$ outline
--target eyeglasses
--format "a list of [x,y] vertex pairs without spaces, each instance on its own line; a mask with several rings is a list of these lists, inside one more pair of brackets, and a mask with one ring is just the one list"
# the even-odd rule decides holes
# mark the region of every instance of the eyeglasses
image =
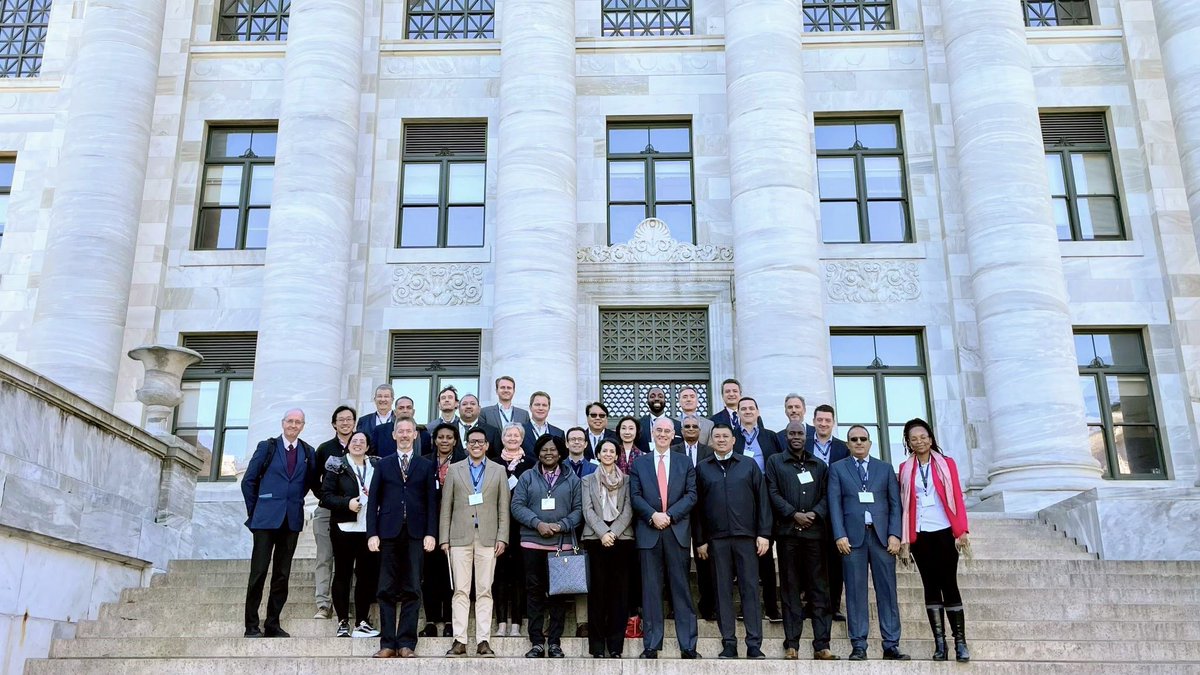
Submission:
[[853,437],[849,437],[848,440],[850,442],[867,442],[870,440],[869,437],[863,436],[857,436]]
[[467,441],[467,446],[482,445],[487,445],[487,440],[473,439]]
[[602,413],[589,413],[588,416],[590,418],[606,418],[608,414]]
[[683,430],[684,429],[698,429],[699,427],[698,425],[690,424],[692,425],[686,424],[682,425]]

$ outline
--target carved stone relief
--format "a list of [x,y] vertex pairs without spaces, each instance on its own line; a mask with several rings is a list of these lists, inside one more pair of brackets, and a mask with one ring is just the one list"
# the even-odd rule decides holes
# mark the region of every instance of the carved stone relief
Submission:
[[911,302],[920,298],[921,292],[918,264],[910,261],[878,260],[836,260],[825,262],[826,293],[829,300],[836,303],[878,303]]
[[467,264],[423,264],[413,265],[406,264],[397,266],[393,274],[392,300],[394,305],[407,306],[454,306],[479,304],[482,298],[483,286],[483,271],[481,265]]
[[577,256],[578,262],[603,263],[680,262],[731,262],[733,258],[733,248],[713,245],[697,245],[672,239],[668,225],[658,218],[650,218],[641,222],[635,230],[633,238],[627,243],[608,246],[595,246],[579,249]]

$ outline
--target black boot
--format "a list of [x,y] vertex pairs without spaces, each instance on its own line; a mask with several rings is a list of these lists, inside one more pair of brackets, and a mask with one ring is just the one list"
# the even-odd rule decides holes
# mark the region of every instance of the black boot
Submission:
[[956,660],[961,663],[965,663],[970,661],[970,656],[966,642],[965,629],[965,613],[963,608],[960,607],[955,609],[946,609],[946,613],[948,617],[954,639],[956,656]]
[[928,620],[933,634],[934,642],[934,652],[932,658],[935,661],[944,661],[948,660],[947,645],[945,638],[945,620],[944,609],[942,605],[926,606]]

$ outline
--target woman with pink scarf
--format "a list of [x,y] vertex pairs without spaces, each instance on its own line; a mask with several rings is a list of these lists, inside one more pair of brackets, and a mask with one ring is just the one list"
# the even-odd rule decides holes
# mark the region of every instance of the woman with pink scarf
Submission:
[[935,641],[934,661],[947,661],[947,646],[945,636],[945,617],[948,616],[953,634],[957,662],[968,662],[970,658],[965,636],[965,616],[957,581],[958,552],[969,545],[967,516],[955,461],[943,454],[928,423],[922,419],[916,418],[907,422],[904,428],[904,443],[911,456],[900,465],[899,474],[902,515],[902,548],[911,551],[922,580],[927,615]]

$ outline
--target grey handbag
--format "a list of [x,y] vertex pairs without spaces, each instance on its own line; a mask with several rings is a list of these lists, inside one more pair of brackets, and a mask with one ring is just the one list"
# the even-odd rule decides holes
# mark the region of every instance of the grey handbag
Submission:
[[560,537],[559,544],[556,551],[547,554],[548,572],[548,595],[563,595],[586,594],[588,590],[588,558],[587,553],[580,550],[576,541],[574,532],[572,532],[572,548],[566,551],[562,550],[563,537]]

